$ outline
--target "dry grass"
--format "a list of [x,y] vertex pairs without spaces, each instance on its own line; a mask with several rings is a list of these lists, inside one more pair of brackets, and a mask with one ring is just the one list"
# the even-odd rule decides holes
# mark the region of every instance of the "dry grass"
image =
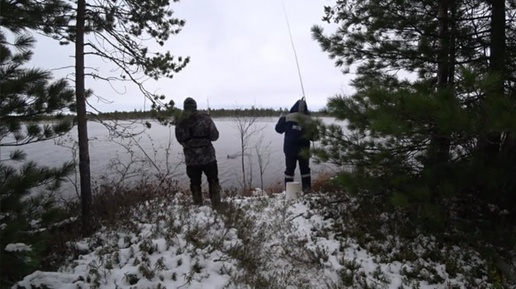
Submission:
[[102,186],[94,195],[92,203],[92,215],[95,216],[95,222],[99,225],[107,226],[116,225],[119,221],[123,220],[136,205],[158,198],[179,197],[183,197],[184,195],[177,187],[176,183],[143,183],[131,188],[115,188],[108,186]]
[[320,173],[316,176],[312,182],[312,191],[317,192],[335,193],[340,189],[333,184],[332,179],[335,175],[335,173],[325,171]]
[[[127,217],[133,208],[142,203],[159,198],[165,200],[169,198],[190,198],[179,189],[175,182],[162,181],[150,183],[143,182],[130,188],[126,187],[115,187],[107,185],[103,185],[96,189],[92,197],[92,205],[93,227],[98,228],[103,226],[108,227],[115,227],[121,223],[127,221]],[[56,269],[68,258],[73,258],[80,254],[77,250],[68,246],[69,242],[78,240],[82,238],[80,217],[81,207],[79,200],[65,204],[67,212],[67,221],[53,228],[49,232],[49,245],[42,259],[43,268],[47,269]]]
[[[338,188],[334,186],[331,180],[335,174],[327,171],[323,171],[314,176],[312,180],[312,191],[317,192],[334,192],[338,191]],[[265,188],[265,190],[269,196],[272,195],[282,193],[285,189],[283,180],[274,183]],[[236,195],[235,194],[248,197],[253,195],[254,188],[247,189],[242,191],[235,188],[231,190],[230,196]]]

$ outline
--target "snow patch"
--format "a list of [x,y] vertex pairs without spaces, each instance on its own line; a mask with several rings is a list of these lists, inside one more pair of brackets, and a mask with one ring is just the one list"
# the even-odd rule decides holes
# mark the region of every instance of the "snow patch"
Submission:
[[4,250],[8,252],[28,252],[32,251],[32,247],[23,243],[13,243],[6,245],[6,246]]

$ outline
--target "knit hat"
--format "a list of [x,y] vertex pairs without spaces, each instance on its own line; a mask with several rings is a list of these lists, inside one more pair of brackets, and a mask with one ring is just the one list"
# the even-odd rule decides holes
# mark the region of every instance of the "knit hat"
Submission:
[[186,111],[196,111],[197,109],[197,104],[195,100],[193,98],[189,97],[184,100],[183,109]]

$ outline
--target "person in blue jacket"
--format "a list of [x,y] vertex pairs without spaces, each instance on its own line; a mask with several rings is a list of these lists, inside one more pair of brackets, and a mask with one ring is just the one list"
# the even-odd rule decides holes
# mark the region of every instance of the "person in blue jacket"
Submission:
[[285,133],[283,151],[284,149],[286,167],[285,174],[285,183],[294,181],[294,173],[298,162],[301,175],[302,190],[306,193],[311,191],[311,180],[310,159],[309,152],[311,140],[313,140],[313,135],[310,128],[312,122],[304,96],[294,104],[290,110],[289,114],[280,117],[275,127],[276,132],[281,134]]

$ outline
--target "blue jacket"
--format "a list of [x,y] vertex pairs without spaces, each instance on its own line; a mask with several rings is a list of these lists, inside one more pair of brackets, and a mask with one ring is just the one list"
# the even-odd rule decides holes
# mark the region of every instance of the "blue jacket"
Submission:
[[306,134],[306,129],[302,126],[307,124],[307,122],[311,121],[306,103],[304,100],[298,100],[292,107],[289,114],[285,116],[281,116],[275,127],[276,132],[285,134],[284,139],[284,144],[283,149],[286,156],[299,156],[300,152],[310,148],[310,139]]

